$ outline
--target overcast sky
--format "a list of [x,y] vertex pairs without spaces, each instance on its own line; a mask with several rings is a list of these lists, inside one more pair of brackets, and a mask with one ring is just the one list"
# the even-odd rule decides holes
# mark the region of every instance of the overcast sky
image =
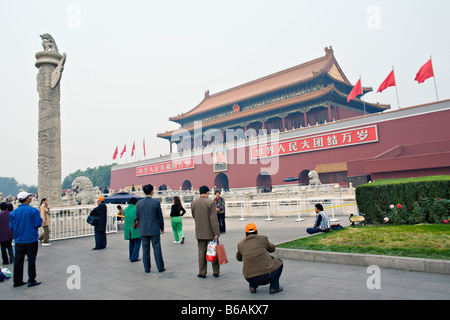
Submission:
[[145,137],[148,159],[169,152],[169,142],[156,137],[157,133],[175,129],[178,125],[169,121],[169,117],[188,111],[200,103],[206,90],[213,94],[322,56],[326,46],[333,46],[335,57],[349,80],[354,84],[361,74],[363,86],[374,88],[374,92],[365,96],[365,101],[391,104],[393,110],[398,108],[395,88],[389,88],[381,94],[374,93],[395,65],[400,105],[404,107],[436,101],[434,81],[430,79],[420,86],[414,79],[418,69],[432,57],[440,101],[450,98],[450,18],[450,0],[409,1],[324,0],[320,1],[286,0],[230,0],[156,1],[120,0],[70,1],[0,0],[0,29],[3,34],[0,47],[0,85],[1,135],[0,176],[15,177],[20,183],[37,184],[38,98],[36,83],[35,53],[42,50],[40,34],[49,33],[55,38],[60,51],[68,54],[61,84],[62,178],[74,171],[111,163],[114,150],[118,146],[120,151],[127,143],[128,156],[121,159],[119,163],[135,161],[130,155],[132,143],[136,141],[137,160],[144,160],[142,144]]

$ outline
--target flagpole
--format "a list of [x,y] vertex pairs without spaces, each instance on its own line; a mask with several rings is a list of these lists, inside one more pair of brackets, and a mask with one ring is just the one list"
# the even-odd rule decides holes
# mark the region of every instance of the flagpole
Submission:
[[362,92],[361,99],[363,102],[364,113],[366,116],[366,110],[364,98],[363,85],[362,87],[361,75],[360,75],[361,91]]
[[[435,89],[437,101],[439,101],[437,88],[436,81],[436,76],[434,74],[434,67],[433,69],[433,74]],[[432,57],[430,54],[430,59],[432,62]]]
[[397,83],[397,79],[395,77],[395,70],[393,65],[392,67],[394,72],[395,84],[396,93],[398,105],[399,110],[401,108],[400,106],[398,92],[397,85],[398,87]]
[[146,151],[145,142],[145,138],[144,136],[143,142],[144,156],[144,157],[146,161]]

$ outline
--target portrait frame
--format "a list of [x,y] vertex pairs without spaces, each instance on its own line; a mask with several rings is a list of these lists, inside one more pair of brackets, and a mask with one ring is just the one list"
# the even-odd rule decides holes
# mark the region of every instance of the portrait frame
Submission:
[[218,147],[213,149],[213,172],[224,172],[228,171],[228,166],[227,151],[226,147]]

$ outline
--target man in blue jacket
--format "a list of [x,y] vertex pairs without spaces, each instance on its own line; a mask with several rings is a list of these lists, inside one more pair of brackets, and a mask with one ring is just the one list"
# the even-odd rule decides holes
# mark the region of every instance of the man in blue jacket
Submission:
[[42,283],[36,281],[36,260],[38,248],[38,230],[42,225],[42,219],[38,209],[30,206],[31,194],[23,191],[18,194],[17,197],[20,203],[19,207],[11,212],[9,218],[9,227],[13,232],[15,247],[14,274],[14,287],[18,287],[26,284],[23,280],[23,275],[24,259],[26,254],[28,261],[28,288]]
[[136,218],[139,222],[139,231],[142,242],[142,256],[144,267],[144,271],[149,274],[151,266],[150,259],[150,241],[152,244],[156,264],[159,272],[163,272],[165,271],[160,242],[160,235],[164,233],[164,221],[161,209],[160,202],[152,198],[154,191],[153,185],[149,184],[143,187],[143,190],[146,195],[144,199],[139,200],[136,205]]

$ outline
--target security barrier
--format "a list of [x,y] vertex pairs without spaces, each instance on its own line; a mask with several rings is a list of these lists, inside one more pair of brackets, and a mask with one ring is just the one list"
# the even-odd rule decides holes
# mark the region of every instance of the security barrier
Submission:
[[[50,209],[50,240],[59,240],[94,235],[94,227],[85,222],[90,213],[96,206],[92,205],[93,206],[82,206],[63,208]],[[115,205],[107,205],[107,216],[106,233],[117,233],[117,222],[116,215],[118,211]]]
[[[352,214],[356,214],[358,210],[355,199],[337,198],[329,198],[325,199],[288,199],[237,201],[227,201],[225,198],[226,210],[226,217],[238,217],[242,222],[250,217],[267,217],[265,221],[271,221],[278,216],[289,217],[296,217],[295,222],[303,221],[302,215],[311,216],[315,216],[314,207],[315,203],[321,203],[328,215],[331,222],[339,221],[338,216],[344,216],[348,217]],[[166,217],[170,216],[171,204],[162,204],[163,215]],[[190,202],[182,204],[186,211],[185,217],[191,216]]]

